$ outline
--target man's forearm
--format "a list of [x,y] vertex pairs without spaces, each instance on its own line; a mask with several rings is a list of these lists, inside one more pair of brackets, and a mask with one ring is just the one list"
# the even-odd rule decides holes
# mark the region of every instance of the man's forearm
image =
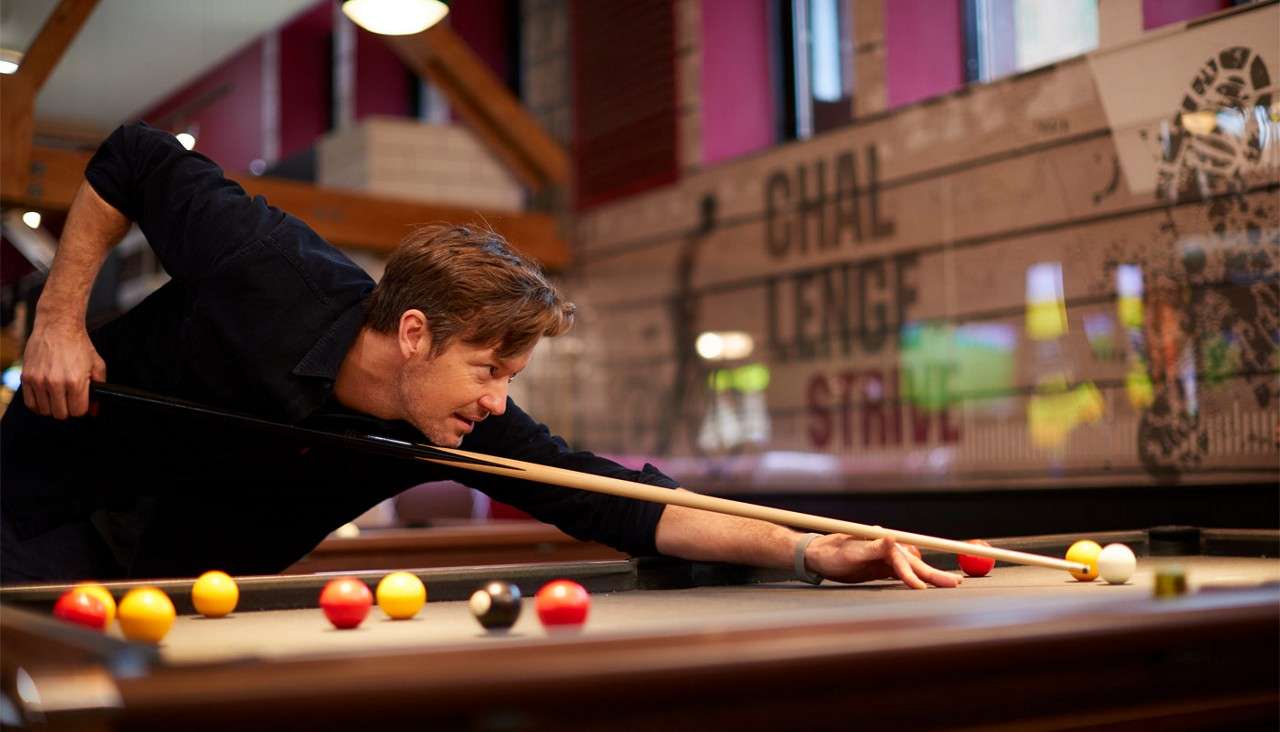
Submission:
[[68,321],[83,324],[92,286],[107,254],[122,238],[130,226],[129,219],[107,203],[86,183],[82,183],[71,206],[51,269],[36,311],[38,319],[53,322]]
[[759,520],[727,515],[668,504],[658,524],[656,538],[657,549],[663,554],[698,561],[720,561],[774,568],[786,568],[792,566],[798,533],[778,525]]

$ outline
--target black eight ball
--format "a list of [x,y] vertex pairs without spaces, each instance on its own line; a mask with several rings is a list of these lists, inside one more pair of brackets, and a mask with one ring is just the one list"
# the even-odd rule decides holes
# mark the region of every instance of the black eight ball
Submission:
[[519,617],[521,606],[521,592],[517,586],[508,582],[495,580],[487,583],[481,588],[473,593],[469,601],[470,610],[484,628],[491,630],[504,630],[513,626]]

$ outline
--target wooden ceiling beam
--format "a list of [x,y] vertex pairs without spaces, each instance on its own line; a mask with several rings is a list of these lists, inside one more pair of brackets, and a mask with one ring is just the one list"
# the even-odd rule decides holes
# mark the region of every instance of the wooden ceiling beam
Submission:
[[568,153],[556,140],[550,136],[465,42],[444,23],[418,34],[386,37],[386,41],[402,60],[420,76],[438,86],[449,100],[451,106],[488,148],[525,184],[536,191],[550,185],[564,185],[568,179],[570,167]]
[[490,227],[502,235],[516,248],[549,269],[561,269],[569,263],[568,246],[558,237],[556,219],[549,214],[476,210],[468,207],[428,203],[378,196],[351,190],[323,187],[290,180],[266,177],[233,177],[252,195],[262,195],[273,205],[302,219],[326,240],[336,245],[389,253],[415,226],[439,222],[468,223]]
[[[337,246],[387,253],[394,249],[403,237],[417,225],[439,222],[470,223],[492,227],[516,248],[552,270],[565,268],[569,262],[569,251],[566,243],[559,237],[555,218],[548,214],[477,210],[469,207],[435,204],[372,195],[356,191],[316,186],[306,183],[269,177],[231,176],[251,194],[264,196],[269,203],[302,219],[323,238]],[[46,211],[66,211],[82,181],[84,170],[90,157],[88,153],[36,146],[31,153],[29,183],[11,195],[7,188],[2,199],[5,205],[25,206]]]
[[35,94],[40,90],[100,0],[61,0],[24,54],[16,74],[30,84]]
[[98,3],[98,0],[61,0],[24,54],[16,73],[0,77],[0,132],[0,193],[7,197],[20,194],[28,185],[34,126],[33,116],[36,96]]

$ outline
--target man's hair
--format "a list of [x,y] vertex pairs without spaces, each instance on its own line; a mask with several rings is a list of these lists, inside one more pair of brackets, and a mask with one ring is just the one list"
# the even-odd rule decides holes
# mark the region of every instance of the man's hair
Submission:
[[389,258],[383,276],[370,297],[366,319],[367,326],[381,333],[396,333],[403,312],[416,308],[426,315],[432,342],[430,357],[439,356],[457,337],[468,343],[494,347],[499,358],[508,358],[529,349],[541,337],[559,336],[571,327],[576,307],[564,300],[534,262],[514,251],[498,233],[466,225],[432,225],[419,228],[407,236]]

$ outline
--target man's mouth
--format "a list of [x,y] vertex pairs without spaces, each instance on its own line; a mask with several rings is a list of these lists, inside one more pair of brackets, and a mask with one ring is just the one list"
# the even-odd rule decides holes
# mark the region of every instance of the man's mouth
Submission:
[[453,417],[462,424],[464,434],[470,433],[474,429],[474,424],[477,420],[470,419],[458,413],[454,413]]

